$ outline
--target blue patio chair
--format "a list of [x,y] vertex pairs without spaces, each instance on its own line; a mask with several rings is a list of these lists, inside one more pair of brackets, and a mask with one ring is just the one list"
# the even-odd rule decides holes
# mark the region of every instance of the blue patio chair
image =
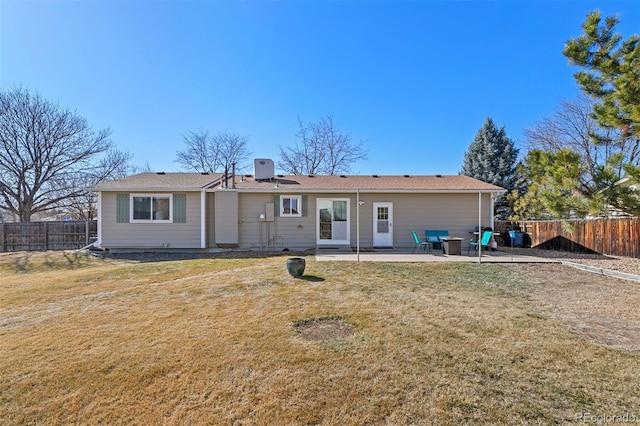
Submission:
[[424,247],[424,251],[428,250],[426,249],[428,248],[429,249],[429,253],[431,253],[431,242],[429,242],[427,238],[423,241],[420,240],[416,232],[411,230],[415,244],[413,251],[413,253],[417,253],[420,247]]
[[468,255],[472,246],[473,248],[474,246],[476,253],[478,249],[478,245],[480,245],[484,248],[486,247],[490,254],[490,250],[489,246],[493,233],[492,231],[485,231],[482,233],[482,237],[480,241],[474,240],[470,241],[468,251]]

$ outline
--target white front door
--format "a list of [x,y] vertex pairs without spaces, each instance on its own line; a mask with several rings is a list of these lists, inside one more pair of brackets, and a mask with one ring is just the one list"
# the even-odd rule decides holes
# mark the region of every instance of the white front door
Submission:
[[373,247],[393,247],[393,203],[389,202],[373,202]]

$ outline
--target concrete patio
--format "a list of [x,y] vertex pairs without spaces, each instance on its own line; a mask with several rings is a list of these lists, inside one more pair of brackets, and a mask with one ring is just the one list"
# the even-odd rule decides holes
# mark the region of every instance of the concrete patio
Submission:
[[443,254],[441,251],[435,250],[431,253],[425,253],[421,251],[415,254],[409,249],[381,249],[374,251],[360,252],[359,256],[356,252],[338,251],[329,251],[320,253],[316,252],[316,261],[323,261],[382,262],[458,262],[481,263],[562,263],[557,260],[533,256],[517,255],[499,251],[487,252],[483,252],[481,259],[473,252],[467,255],[463,250],[463,255],[453,255]]

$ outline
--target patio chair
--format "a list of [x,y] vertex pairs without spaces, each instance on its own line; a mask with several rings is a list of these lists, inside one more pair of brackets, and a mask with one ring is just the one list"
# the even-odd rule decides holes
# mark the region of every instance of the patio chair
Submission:
[[429,253],[431,253],[431,242],[429,242],[427,238],[423,241],[420,240],[416,232],[411,230],[415,244],[413,251],[413,253],[417,253],[420,247],[424,247],[424,251],[428,250],[426,249],[428,248],[429,249]]
[[474,247],[476,252],[477,252],[478,248],[478,244],[484,248],[486,247],[490,254],[490,250],[489,246],[493,233],[492,231],[485,231],[482,233],[482,237],[480,241],[476,240],[471,240],[469,244],[468,253],[469,254],[471,246],[472,247]]

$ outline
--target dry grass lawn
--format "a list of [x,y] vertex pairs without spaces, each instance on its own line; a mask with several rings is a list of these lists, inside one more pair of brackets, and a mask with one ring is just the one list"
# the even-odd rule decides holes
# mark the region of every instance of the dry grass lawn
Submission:
[[[319,262],[308,256],[304,279],[295,279],[286,274],[285,257],[180,260],[151,262],[102,259],[58,253],[0,255],[0,424],[144,424],[297,425],[320,424],[547,424],[573,422],[578,414],[640,416],[638,341],[621,341],[606,333],[584,332],[590,321],[575,300],[593,300],[581,293],[605,287],[622,291],[631,308],[639,306],[640,288],[637,283],[618,281],[557,265],[397,264],[366,264]],[[610,310],[606,300],[598,302],[599,325],[625,320],[630,328],[640,324],[636,309]],[[323,320],[345,332],[339,338],[307,339],[302,328]],[[569,282],[574,284],[572,291],[559,291]]]

